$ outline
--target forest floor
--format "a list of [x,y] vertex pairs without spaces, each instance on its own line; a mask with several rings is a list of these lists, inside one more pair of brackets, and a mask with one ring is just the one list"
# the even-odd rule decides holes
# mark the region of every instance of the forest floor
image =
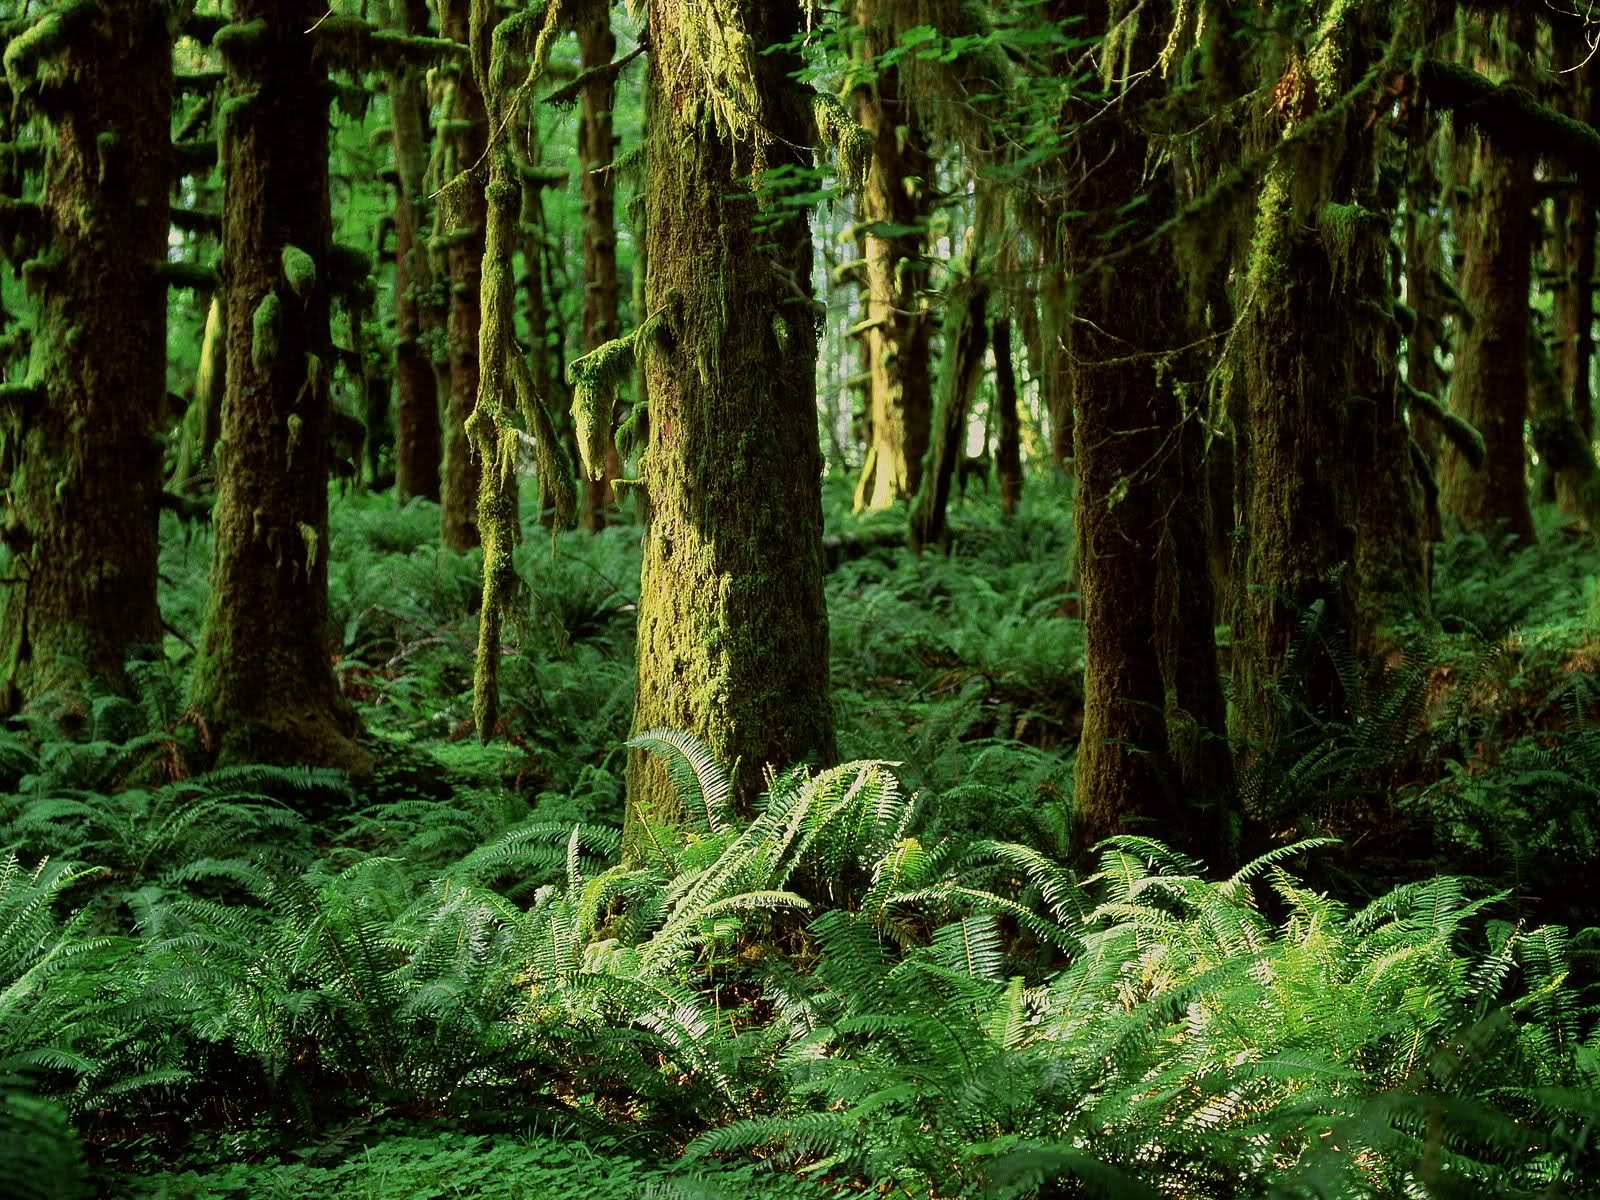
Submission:
[[[78,1000],[111,1015],[52,1059],[24,1032],[0,1051],[29,1051],[76,1118],[96,1192],[130,1196],[814,1196],[875,1182],[905,1195],[1030,1195],[1042,1171],[1097,1178],[1066,1136],[995,1118],[987,1140],[896,1092],[896,1072],[956,1107],[962,1087],[996,1104],[981,1070],[958,1085],[880,1047],[882,1015],[860,1014],[853,1068],[889,1071],[851,1084],[811,1079],[781,1027],[800,1020],[794,972],[819,980],[836,1005],[898,977],[888,958],[869,970],[823,916],[806,933],[782,916],[794,892],[855,918],[878,902],[907,963],[937,965],[946,929],[916,903],[988,888],[1046,906],[1052,927],[1018,909],[979,930],[970,908],[956,911],[967,971],[992,991],[945,998],[1010,1029],[999,1049],[1028,1044],[1022,1028],[1056,1021],[1049,998],[1106,909],[1069,916],[1054,866],[1068,846],[1073,744],[1081,718],[1082,635],[1069,587],[1070,533],[1049,480],[1039,482],[1012,521],[981,492],[955,510],[952,552],[919,556],[880,542],[899,517],[852,518],[842,486],[829,486],[829,531],[850,545],[827,579],[840,755],[892,764],[900,789],[858,772],[878,807],[828,866],[795,858],[782,884],[730,886],[674,939],[671,912],[628,926],[638,884],[611,869],[631,708],[639,532],[632,525],[547,537],[532,523],[517,562],[532,591],[528,619],[504,652],[499,736],[481,746],[470,726],[479,557],[440,551],[435,508],[351,494],[333,502],[330,585],[339,679],[370,735],[376,772],[359,791],[315,773],[188,779],[181,691],[203,609],[210,540],[204,526],[165,528],[162,573],[168,661],[141,674],[139,704],[96,703],[82,738],[66,743],[40,719],[0,737],[1,846],[103,868],[39,885],[58,913],[76,912],[61,937],[108,938]],[[1445,992],[1534,932],[1600,922],[1600,896],[1582,884],[1600,865],[1600,594],[1592,549],[1549,518],[1540,546],[1515,554],[1464,536],[1439,549],[1434,587],[1441,630],[1410,639],[1381,672],[1352,665],[1361,704],[1334,715],[1282,683],[1297,736],[1243,779],[1253,850],[1328,837],[1275,861],[1264,909],[1284,954],[1306,949],[1296,913],[1367,938],[1379,916],[1421,896],[1475,925],[1470,952],[1442,920]],[[1535,990],[1566,1039],[1533,1074],[1551,1084],[1594,1074],[1593,940],[1570,936],[1571,963],[1503,969]],[[1164,913],[1216,921],[1210,905],[1238,885],[1199,883],[1200,865],[1130,843],[1123,867],[1196,880]],[[712,831],[677,848],[655,883],[665,892],[741,849]],[[849,865],[864,855],[929,854],[925,878],[908,866],[896,910]],[[1219,971],[1228,954],[1190,947],[1189,966],[1139,996]],[[979,1158],[922,1144],[954,1129]],[[1410,1077],[1416,1045],[1401,1068],[1361,1087],[1385,1090]],[[676,957],[664,976],[640,969],[659,945]],[[631,1009],[646,978],[671,1003]],[[1034,1176],[1001,1171],[1026,1141]],[[1544,1175],[1583,1153],[1545,1148]],[[1051,1088],[1036,1078],[1022,1106],[1048,1106]],[[610,973],[619,990],[587,992],[585,975]],[[537,1047],[521,1040],[517,1022],[549,1026]],[[1418,893],[1437,873],[1476,881]],[[1254,899],[1227,919],[1257,929]],[[566,1037],[583,1048],[552,1078]],[[1488,927],[1475,898],[1499,891]],[[1306,634],[1338,655],[1336,630]],[[1128,881],[1116,903],[1150,902]],[[270,872],[304,872],[299,891]]]

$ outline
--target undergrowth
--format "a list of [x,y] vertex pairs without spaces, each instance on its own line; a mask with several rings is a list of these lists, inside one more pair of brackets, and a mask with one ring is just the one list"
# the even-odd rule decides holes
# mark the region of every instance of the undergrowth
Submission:
[[[1600,623],[1571,597],[1589,586],[1558,553],[1459,543],[1439,572],[1440,636],[1420,638],[1375,674],[1344,663],[1350,705],[1332,713],[1282,687],[1289,737],[1242,778],[1243,801],[1277,831],[1262,856],[1229,873],[1139,837],[1109,841],[1087,872],[1065,866],[1083,649],[1066,567],[1068,535],[1049,496],[1004,526],[974,502],[958,517],[950,554],[915,557],[863,540],[828,577],[842,768],[777,775],[753,818],[729,811],[725,772],[692,737],[657,729],[633,742],[668,759],[689,824],[645,830],[642,861],[619,862],[620,784],[631,704],[637,531],[532,538],[516,552],[529,597],[505,659],[501,735],[487,747],[466,736],[477,560],[434,550],[435,510],[356,495],[335,502],[331,637],[342,686],[362,712],[378,766],[361,791],[325,772],[246,766],[197,770],[202,736],[183,704],[188,648],[174,635],[164,662],[135,665],[132,698],[52,699],[0,734],[0,1173],[37,1196],[389,1195],[931,1196],[1578,1196],[1596,1176],[1600,1081],[1594,905],[1574,879],[1595,866],[1600,737],[1593,678]],[[165,540],[163,612],[178,630],[203,608],[205,532]],[[1576,590],[1544,611],[1510,607],[1475,580],[1544,569],[1550,560]]]

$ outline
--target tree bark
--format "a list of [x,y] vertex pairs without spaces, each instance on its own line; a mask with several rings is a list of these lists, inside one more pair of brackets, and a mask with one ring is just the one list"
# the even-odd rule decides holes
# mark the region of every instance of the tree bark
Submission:
[[[397,493],[402,501],[417,497],[439,501],[441,446],[439,413],[440,373],[435,357],[444,340],[444,321],[424,232],[426,171],[429,153],[425,116],[427,105],[419,73],[414,68],[402,67],[390,77],[390,99],[397,182],[395,214],[396,257],[395,276],[396,355],[395,460]],[[426,0],[390,0],[393,23],[405,34],[427,33]]]
[[[909,101],[902,96],[898,67],[878,66],[875,80],[858,91],[857,117],[873,136],[873,153],[861,207],[867,227],[865,246],[872,444],[872,479],[866,495],[866,508],[881,509],[916,495],[921,484],[932,419],[929,316],[919,297],[924,281],[926,207],[932,164],[919,120]],[[883,0],[862,0],[857,14],[864,38],[864,57],[869,65],[897,45],[890,4]]]
[[[1442,503],[1467,529],[1492,535],[1502,532],[1525,544],[1536,539],[1529,500],[1524,429],[1528,413],[1529,360],[1528,309],[1533,245],[1530,213],[1535,199],[1532,158],[1507,152],[1481,136],[1474,155],[1469,216],[1460,232],[1464,264],[1459,289],[1474,315],[1458,346],[1451,398],[1451,409],[1483,434],[1486,456],[1483,467],[1476,470],[1454,446],[1445,450],[1440,484]],[[1533,15],[1519,11],[1510,17],[1509,39],[1529,55],[1533,49]]]
[[[155,432],[166,403],[166,290],[157,268],[166,260],[170,174],[167,163],[172,89],[171,48],[166,5],[155,0],[106,0],[67,18],[65,38],[48,60],[15,63],[49,86],[50,100],[39,105],[51,128],[33,269],[24,276],[40,301],[25,386],[0,393],[0,472],[7,483],[0,504],[0,540],[10,554],[0,567],[0,713],[56,689],[125,688],[124,662],[141,649],[159,649],[162,634],[156,593],[157,529],[161,460]],[[31,107],[37,98],[26,90],[15,99]]]
[[[443,231],[450,288],[450,302],[447,326],[450,385],[444,429],[444,465],[441,502],[441,535],[444,546],[461,551],[479,545],[476,511],[482,469],[463,430],[474,408],[479,385],[478,348],[481,320],[479,307],[486,213],[481,186],[458,188],[459,205],[447,215]],[[450,153],[446,157],[441,183],[481,163],[489,134],[483,98],[470,70],[464,70],[450,83],[448,108]],[[469,44],[470,0],[437,0],[442,37]]]
[[[648,312],[661,310],[664,329],[643,347],[650,402],[649,443],[642,470],[650,505],[641,576],[635,730],[665,726],[694,733],[731,769],[735,796],[744,805],[760,791],[764,769],[809,759],[831,761],[835,752],[828,678],[828,627],[822,587],[820,453],[816,415],[814,314],[809,294],[812,248],[807,218],[799,209],[758,209],[745,193],[751,168],[807,162],[810,116],[789,75],[799,64],[788,51],[762,52],[787,41],[802,27],[798,0],[651,0],[648,11],[650,118],[647,134]],[[676,800],[661,766],[637,752],[629,761],[626,853],[643,854],[651,827],[678,819]],[[712,27],[725,44],[735,30],[752,53],[733,69],[749,71],[748,105],[737,115],[712,116],[717,103],[697,54]]]
[[990,289],[979,268],[979,248],[988,226],[982,214],[990,201],[980,196],[979,213],[968,236],[964,265],[946,290],[946,309],[943,336],[945,348],[939,376],[939,401],[920,485],[911,503],[910,540],[916,550],[941,543],[945,539],[949,498],[965,448],[968,412],[982,374],[988,338],[986,310]]
[[[612,119],[613,87],[592,85],[580,96],[578,140],[583,218],[584,291],[582,321],[583,353],[618,336],[619,285],[618,281],[614,186],[609,166],[613,160],[616,145]],[[609,5],[601,5],[578,28],[581,67],[585,70],[610,63],[617,47],[610,26]],[[602,479],[585,479],[584,521],[590,531],[603,529],[613,498],[612,482],[620,475],[620,463],[614,449],[610,451]]]
[[1002,511],[1007,517],[1014,514],[1022,493],[1021,433],[1014,365],[1012,360],[1011,327],[1009,319],[1003,316],[995,320],[991,333],[992,346],[996,365],[995,400],[998,410],[998,436],[995,461]]
[[369,759],[356,742],[357,719],[339,695],[329,658],[327,494],[333,350],[329,329],[328,78],[304,32],[325,12],[319,0],[235,0],[235,22],[216,36],[227,65],[229,98],[223,146],[226,169],[223,230],[229,365],[208,607],[191,688],[192,705],[206,719],[224,760],[313,764],[366,773]]

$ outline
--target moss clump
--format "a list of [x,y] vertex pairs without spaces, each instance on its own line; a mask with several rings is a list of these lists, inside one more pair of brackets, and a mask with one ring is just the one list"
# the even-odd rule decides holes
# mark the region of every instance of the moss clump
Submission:
[[305,522],[297,522],[297,527],[302,539],[305,551],[305,568],[308,578],[315,571],[320,555],[320,536],[315,526]]
[[872,135],[868,130],[853,120],[839,99],[830,93],[817,92],[813,98],[812,107],[819,149],[831,145],[835,154],[836,169],[840,177],[852,191],[859,191],[865,187],[872,151]]
[[290,414],[286,422],[287,432],[286,465],[292,467],[294,456],[303,433],[304,420],[299,414]]
[[228,24],[218,30],[212,40],[212,45],[225,59],[236,60],[260,49],[267,38],[269,31],[268,21],[263,17],[249,22]]
[[94,0],[67,0],[43,13],[37,22],[7,43],[3,57],[5,74],[14,96],[24,96],[37,85],[39,64],[56,54],[66,45],[77,29],[86,25],[95,7]]
[[604,343],[588,354],[569,365],[569,376],[573,389],[572,411],[583,473],[589,480],[598,481],[604,478],[608,450],[611,446],[616,391],[634,370],[637,330],[627,335]]
[[291,244],[286,244],[283,249],[281,259],[283,274],[291,289],[302,302],[308,300],[316,287],[318,278],[318,270],[314,259],[305,251]]
[[260,301],[252,317],[252,363],[258,372],[268,372],[277,356],[279,344],[279,333],[282,316],[282,304],[276,292],[268,292]]

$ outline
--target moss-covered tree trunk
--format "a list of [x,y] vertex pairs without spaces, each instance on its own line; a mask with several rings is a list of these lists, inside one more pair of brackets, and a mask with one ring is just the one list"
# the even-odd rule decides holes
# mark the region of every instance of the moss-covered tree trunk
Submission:
[[[1160,649],[1170,626],[1159,605],[1166,521],[1176,502],[1178,415],[1174,371],[1157,364],[1186,342],[1184,293],[1167,249],[1153,243],[1122,257],[1113,271],[1094,265],[1107,246],[1103,233],[1116,224],[1131,242],[1150,232],[1176,206],[1171,166],[1146,175],[1146,140],[1137,120],[1140,96],[1128,95],[1112,105],[1074,106],[1068,119],[1084,122],[1072,136],[1073,159],[1083,166],[1072,200],[1085,213],[1062,230],[1060,272],[1075,284],[1067,346],[1072,360],[1076,546],[1085,639],[1084,722],[1075,768],[1072,844],[1079,853],[1110,834],[1137,831],[1164,838],[1180,838],[1181,801],[1168,757],[1165,686]],[[1143,20],[1131,52],[1143,67],[1160,49],[1159,19]],[[1110,28],[1109,5],[1092,5],[1091,28]],[[1135,195],[1145,196],[1128,227],[1116,214]]]
[[14,101],[43,114],[49,125],[43,196],[37,208],[13,209],[33,263],[22,274],[40,301],[25,384],[0,390],[0,537],[10,555],[0,575],[0,713],[49,691],[88,685],[121,687],[125,658],[162,640],[155,584],[161,455],[154,434],[166,402],[166,286],[158,269],[166,260],[172,72],[169,6],[156,0],[104,0],[98,3],[56,6],[7,48],[5,62]]
[[1014,514],[1022,492],[1021,434],[1019,405],[1012,351],[1011,324],[1007,317],[1001,316],[992,324],[991,341],[995,362],[995,402],[998,413],[998,434],[995,455],[995,465],[1003,514],[1009,516]]
[[[1528,413],[1529,362],[1528,311],[1533,245],[1531,212],[1535,196],[1532,158],[1507,152],[1481,137],[1474,152],[1469,213],[1459,232],[1463,264],[1459,288],[1474,317],[1459,339],[1451,393],[1451,409],[1482,433],[1486,460],[1476,469],[1458,448],[1445,449],[1440,482],[1442,503],[1467,529],[1491,534],[1502,531],[1525,543],[1536,539],[1528,494],[1525,425]],[[1507,36],[1516,62],[1524,62],[1533,49],[1534,16],[1520,11],[1511,18]]]
[[[578,145],[582,195],[584,287],[582,319],[582,350],[586,353],[618,335],[619,292],[613,172],[606,170],[616,154],[612,117],[613,87],[594,84],[585,89],[579,101]],[[577,29],[582,68],[589,69],[610,63],[617,47],[610,25],[609,4],[594,5]],[[620,462],[612,448],[600,479],[585,478],[584,520],[587,528],[596,531],[604,527],[613,500],[612,483],[620,474]]]
[[[864,495],[866,508],[881,509],[918,493],[930,435],[932,404],[930,377],[930,320],[918,294],[923,287],[927,210],[932,163],[918,116],[903,92],[897,66],[878,66],[875,79],[858,91],[857,117],[873,136],[873,152],[861,209],[867,228],[865,243],[867,344],[871,395],[871,478]],[[893,5],[885,0],[862,0],[859,9],[864,59],[869,65],[896,46]]]
[[328,78],[304,32],[326,12],[319,0],[235,0],[233,23],[215,36],[228,68],[223,141],[225,172],[223,238],[229,361],[209,600],[191,687],[192,706],[204,717],[224,760],[305,763],[365,771],[367,758],[356,742],[356,718],[339,695],[331,665],[328,631],[328,474],[333,348],[329,331]]
[[[485,205],[481,188],[457,188],[455,203],[439,206],[450,290],[447,331],[450,383],[444,426],[443,477],[441,483],[441,535],[444,546],[460,550],[479,545],[476,513],[481,467],[463,430],[474,408],[479,386],[478,350],[481,320],[479,301],[484,244]],[[480,164],[487,144],[488,123],[482,94],[471,72],[465,69],[450,82],[445,130],[450,150],[440,179],[447,180]],[[470,0],[437,0],[442,37],[469,44]]]
[[[799,208],[760,210],[747,193],[751,169],[801,163],[812,134],[809,108],[789,75],[798,65],[789,52],[761,52],[792,38],[802,25],[799,0],[651,0],[648,11],[650,118],[647,132],[648,310],[662,312],[663,329],[642,347],[650,401],[649,442],[642,469],[650,506],[641,577],[635,730],[664,726],[694,733],[732,768],[735,796],[745,804],[759,791],[765,767],[834,756],[834,722],[828,686],[828,631],[822,584],[820,473],[815,384],[816,318],[808,293],[812,248],[807,218]],[[660,766],[636,752],[629,764],[626,846],[637,855],[647,843],[641,824],[674,820],[677,805]],[[735,47],[725,62],[703,58],[710,44]],[[736,104],[711,89],[714,79],[740,96]]]
[[[443,325],[424,228],[426,167],[430,153],[426,121],[427,106],[420,73],[413,67],[401,66],[390,76],[390,100],[396,172],[395,240],[396,394],[395,410],[396,488],[402,501],[416,496],[439,501],[441,444],[438,398],[440,393],[436,349],[442,349]],[[391,22],[407,35],[427,33],[426,0],[391,0]]]

